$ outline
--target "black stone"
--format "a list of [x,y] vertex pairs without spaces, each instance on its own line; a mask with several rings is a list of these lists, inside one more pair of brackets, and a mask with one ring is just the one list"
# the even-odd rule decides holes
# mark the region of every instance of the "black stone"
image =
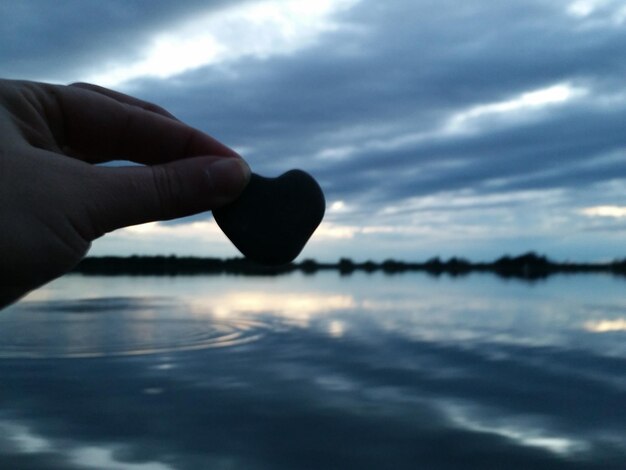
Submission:
[[291,170],[276,178],[266,178],[253,173],[250,182],[239,198],[229,205],[213,211],[216,222],[231,241],[247,258],[264,265],[281,265],[293,261],[298,255],[323,218],[325,210],[325,200],[322,190],[313,177],[301,170]]

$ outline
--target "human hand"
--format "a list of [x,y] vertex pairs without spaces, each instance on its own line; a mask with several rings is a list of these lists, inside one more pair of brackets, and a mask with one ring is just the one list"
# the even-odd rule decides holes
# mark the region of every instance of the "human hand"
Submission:
[[[250,168],[235,152],[209,136],[184,124],[157,106],[113,91],[87,84],[63,86],[21,81],[0,80],[0,309],[29,291],[69,271],[84,257],[94,239],[121,227],[152,221],[176,218],[220,207],[236,199],[250,179]],[[128,160],[144,166],[110,167],[93,165],[111,160]]]

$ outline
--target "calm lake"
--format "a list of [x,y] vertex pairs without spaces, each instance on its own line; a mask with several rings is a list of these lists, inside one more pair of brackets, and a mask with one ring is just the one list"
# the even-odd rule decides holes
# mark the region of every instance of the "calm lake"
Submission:
[[343,277],[333,271],[308,276],[300,273],[276,277],[213,276],[165,277],[64,277],[0,313],[0,469],[29,470],[378,469],[626,469],[626,280],[604,275],[556,276],[541,282],[505,281],[489,274],[438,278],[419,273],[393,275],[357,273]]

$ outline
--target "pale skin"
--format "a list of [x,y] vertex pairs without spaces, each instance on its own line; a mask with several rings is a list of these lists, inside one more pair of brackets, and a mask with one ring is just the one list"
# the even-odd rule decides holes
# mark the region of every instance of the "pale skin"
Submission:
[[[218,208],[236,199],[250,179],[250,168],[237,153],[208,135],[184,124],[160,107],[123,94],[89,84],[62,86],[22,81],[0,80],[0,309],[32,290],[71,270],[87,253],[93,240],[119,228],[146,222],[176,218]],[[110,167],[95,165],[112,160],[129,160],[143,166]]]

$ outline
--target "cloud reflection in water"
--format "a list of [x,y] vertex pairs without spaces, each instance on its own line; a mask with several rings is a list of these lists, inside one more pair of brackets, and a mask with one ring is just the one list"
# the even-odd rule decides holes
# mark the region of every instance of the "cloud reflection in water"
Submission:
[[[626,394],[626,360],[620,349],[621,332],[599,336],[584,329],[585,322],[623,318],[621,289],[611,290],[602,276],[585,279],[601,294],[578,298],[557,282],[534,287],[477,277],[456,281],[412,275],[396,277],[366,276],[340,280],[331,274],[311,277],[291,276],[277,281],[233,278],[226,283],[210,278],[155,280],[153,286],[135,284],[135,297],[129,280],[99,279],[109,298],[93,292],[92,300],[25,302],[0,315],[3,349],[10,338],[4,326],[12,327],[15,334],[32,329],[34,339],[59,334],[55,348],[65,341],[76,350],[90,342],[79,337],[92,328],[109,331],[102,338],[153,347],[152,354],[121,356],[113,354],[117,343],[93,343],[101,357],[72,359],[4,357],[0,362],[0,428],[0,468],[77,469],[100,468],[155,470],[212,468],[255,469],[384,468],[412,469],[419,465],[431,469],[488,468],[527,469],[621,469],[626,458],[626,417],[623,405]],[[178,347],[173,339],[231,322],[247,324],[253,341],[200,349]],[[160,352],[153,349],[156,339],[172,348]],[[81,277],[70,280],[80,286]]]

